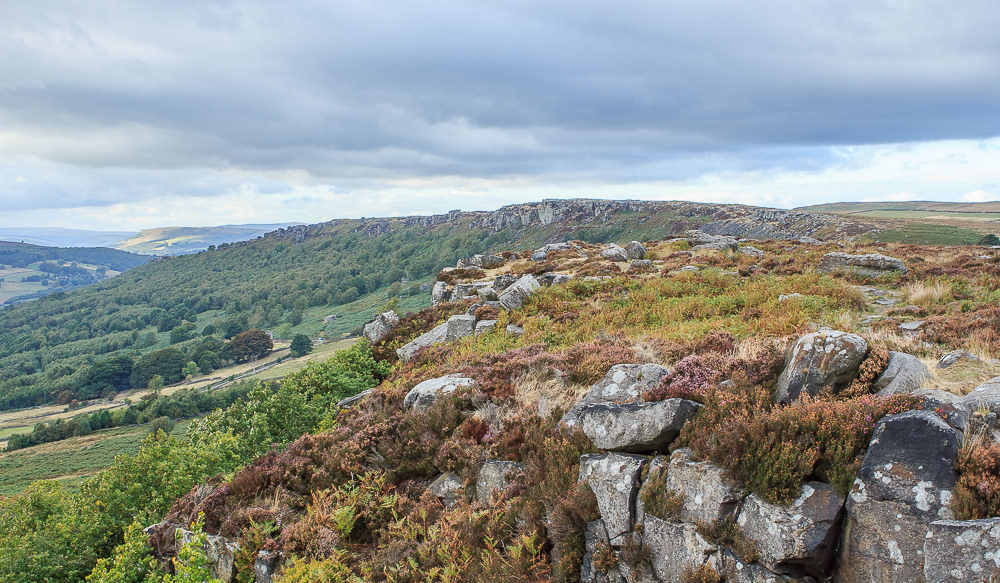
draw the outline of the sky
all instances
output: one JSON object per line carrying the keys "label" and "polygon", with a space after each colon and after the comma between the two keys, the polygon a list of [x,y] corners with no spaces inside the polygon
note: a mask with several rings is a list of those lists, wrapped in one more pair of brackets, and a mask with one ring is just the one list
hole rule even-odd
{"label": "sky", "polygon": [[843,200],[999,200],[1000,192],[1000,3],[995,0],[952,2],[913,0],[633,1],[538,0],[384,2],[176,0],[0,1],[0,225],[129,230],[159,226],[264,223],[491,209],[507,204],[553,198],[587,197],[734,202],[785,208]]}

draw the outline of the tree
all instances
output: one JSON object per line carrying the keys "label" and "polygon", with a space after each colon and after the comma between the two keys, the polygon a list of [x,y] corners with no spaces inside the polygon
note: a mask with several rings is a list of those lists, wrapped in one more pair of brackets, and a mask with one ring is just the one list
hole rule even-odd
{"label": "tree", "polygon": [[200,370],[199,366],[195,361],[190,361],[182,368],[182,374],[184,375],[185,379],[189,379],[199,374]]}
{"label": "tree", "polygon": [[1000,245],[1000,238],[995,234],[991,233],[983,237],[979,242],[980,245],[993,246]]}
{"label": "tree", "polygon": [[300,357],[310,353],[313,349],[313,345],[309,337],[303,334],[296,334],[292,340],[290,348],[291,354],[294,357]]}
{"label": "tree", "polygon": [[171,383],[183,380],[182,369],[189,359],[179,349],[171,347],[148,353],[138,358],[133,365],[131,375],[131,387],[146,387],[154,375],[160,375],[165,383]]}
{"label": "tree", "polygon": [[267,355],[273,347],[273,342],[270,336],[262,330],[254,328],[237,334],[229,343],[229,348],[234,361],[239,363],[255,360]]}
{"label": "tree", "polygon": [[155,375],[149,380],[148,387],[153,393],[158,395],[162,389],[164,385],[164,379],[160,374]]}

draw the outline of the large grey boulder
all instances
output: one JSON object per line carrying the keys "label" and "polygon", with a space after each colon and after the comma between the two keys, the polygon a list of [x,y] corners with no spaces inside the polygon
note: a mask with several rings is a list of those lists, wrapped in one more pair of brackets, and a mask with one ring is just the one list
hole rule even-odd
{"label": "large grey boulder", "polygon": [[511,485],[523,471],[523,465],[517,462],[492,460],[486,462],[482,467],[478,475],[476,486],[476,499],[480,504],[489,505]]}
{"label": "large grey boulder", "polygon": [[594,384],[588,391],[581,401],[572,407],[563,418],[561,422],[565,427],[573,427],[578,426],[578,418],[580,410],[587,404],[600,402],[619,403],[629,403],[642,401],[642,393],[657,386],[662,378],[669,372],[668,368],[658,365],[649,363],[640,365],[634,364],[620,364],[612,366],[601,380]]}
{"label": "large grey boulder", "polygon": [[922,388],[912,391],[911,395],[920,399],[921,403],[919,408],[928,411],[932,411],[944,420],[948,425],[961,432],[965,431],[970,419],[971,411],[963,402],[963,398],[952,393],[937,389]]}
{"label": "large grey boulder", "polygon": [[571,248],[570,243],[562,243],[548,244],[534,251],[529,259],[532,261],[541,261],[546,259],[550,252],[568,250]]}
{"label": "large grey boulder", "polygon": [[500,293],[498,298],[502,307],[508,310],[512,310],[519,309],[524,303],[534,292],[540,288],[538,281],[531,274],[525,274],[514,283],[509,286]]}
{"label": "large grey boulder", "polygon": [[931,522],[923,546],[924,566],[924,575],[928,583],[963,583],[971,581],[992,581],[1000,571],[1000,517],[981,520],[959,521],[952,520]]}
{"label": "large grey boulder", "polygon": [[[234,581],[234,555],[239,549],[239,543],[229,541],[225,538],[217,535],[206,534],[203,547],[213,577],[227,583]],[[194,539],[195,533],[187,529],[177,528],[174,535],[179,548],[184,545],[190,544]]]}
{"label": "large grey boulder", "polygon": [[646,458],[639,456],[615,453],[587,454],[580,458],[579,480],[588,484],[595,495],[600,513],[608,532],[609,539],[613,545],[621,545],[624,541],[623,537],[631,530],[635,514],[635,507],[640,475],[646,463]]}
{"label": "large grey boulder", "polygon": [[498,292],[502,291],[518,280],[517,276],[510,274],[500,274],[495,277],[491,286],[493,288]]}
{"label": "large grey boulder", "polygon": [[448,395],[463,387],[474,387],[476,382],[472,379],[456,373],[420,382],[411,389],[404,398],[404,407],[411,408],[416,412],[424,413],[442,396]]}
{"label": "large grey boulder", "polygon": [[647,251],[645,247],[638,241],[632,240],[624,246],[628,260],[643,260]]}
{"label": "large grey boulder", "polygon": [[909,394],[923,386],[924,382],[933,378],[930,370],[917,358],[909,354],[890,350],[889,358],[886,368],[876,380],[874,385],[878,392],[878,396],[886,396],[896,394]]}
{"label": "large grey boulder", "polygon": [[737,251],[741,254],[745,255],[749,257],[758,258],[762,258],[764,255],[764,251],[760,249],[753,246],[746,245],[744,246],[740,246]]}
{"label": "large grey boulder", "polygon": [[650,560],[653,572],[658,580],[663,582],[682,583],[686,575],[704,565],[711,564],[718,547],[698,533],[696,525],[689,523],[675,523],[663,520],[645,513],[642,517],[642,544],[650,551]]}
{"label": "large grey boulder", "polygon": [[488,333],[494,329],[496,325],[497,320],[480,320],[475,325],[475,334],[478,335]]}
{"label": "large grey boulder", "polygon": [[451,341],[475,334],[476,317],[469,315],[453,315],[447,321],[446,340]]}
{"label": "large grey boulder", "polygon": [[734,517],[745,494],[742,488],[728,476],[723,468],[706,461],[693,461],[690,448],[681,448],[671,454],[665,481],[666,489],[681,495],[683,499],[678,517],[685,522],[710,524],[714,522],[727,520]]}
{"label": "large grey boulder", "polygon": [[496,255],[475,254],[467,258],[460,259],[457,264],[457,268],[469,268],[492,269],[504,265],[505,260],[502,256]]}
{"label": "large grey boulder", "polygon": [[422,349],[437,344],[445,342],[447,337],[448,324],[445,322],[436,327],[396,350],[399,360],[405,363],[409,361]]}
{"label": "large grey boulder", "polygon": [[435,306],[442,303],[447,302],[451,299],[451,292],[447,283],[443,281],[438,281],[434,283],[431,294],[431,305]]}
{"label": "large grey boulder", "polygon": [[995,377],[976,387],[962,399],[962,404],[972,411],[980,409],[986,409],[994,413],[1000,414],[1000,377]]}
{"label": "large grey boulder", "polygon": [[747,497],[737,519],[737,525],[758,550],[761,563],[770,570],[787,574],[821,576],[828,574],[839,533],[839,520],[845,498],[827,483],[811,482],[803,485],[799,495],[793,502],[783,505],[772,504],[753,494]]}
{"label": "large grey boulder", "polygon": [[581,429],[598,449],[640,453],[663,450],[676,438],[684,424],[694,415],[701,405],[692,401],[681,399],[670,399],[662,401],[641,403],[627,403],[623,404],[602,402],[585,404],[578,413]]}
{"label": "large grey boulder", "polygon": [[457,504],[464,496],[464,486],[462,481],[459,476],[452,472],[446,472],[434,480],[428,487],[427,490],[440,499],[446,508],[451,508]]}
{"label": "large grey boulder", "polygon": [[776,403],[789,403],[797,399],[803,394],[815,396],[825,387],[832,387],[835,391],[844,387],[856,376],[860,364],[866,355],[868,347],[864,339],[856,334],[828,329],[824,329],[799,338],[786,359],[786,365],[777,382],[776,395]]}
{"label": "large grey boulder", "polygon": [[980,359],[975,354],[963,349],[952,351],[942,357],[937,364],[937,368],[945,369],[961,361],[980,362]]}
{"label": "large grey boulder", "polygon": [[896,273],[905,274],[907,270],[903,262],[895,258],[879,254],[869,254],[855,255],[839,252],[834,252],[823,255],[816,270],[823,273],[851,273],[865,277],[877,277],[888,274]]}
{"label": "large grey boulder", "polygon": [[364,326],[363,331],[364,336],[373,344],[379,342],[393,330],[400,323],[400,318],[395,312],[390,310],[379,314],[370,322]]}
{"label": "large grey boulder", "polygon": [[622,247],[616,244],[609,244],[601,253],[602,257],[614,262],[619,262],[626,261],[629,259],[627,251]]}
{"label": "large grey boulder", "polygon": [[930,521],[953,518],[949,505],[956,478],[954,465],[959,443],[956,432],[935,414],[925,411],[909,411],[883,418],[878,424],[846,504],[846,516],[837,567],[837,580],[847,583],[875,581],[900,582],[923,582],[923,545]]}
{"label": "large grey boulder", "polygon": [[686,231],[686,238],[688,242],[693,250],[717,250],[722,251],[727,250],[736,251],[738,247],[738,240],[729,236],[715,235],[703,232],[699,230]]}

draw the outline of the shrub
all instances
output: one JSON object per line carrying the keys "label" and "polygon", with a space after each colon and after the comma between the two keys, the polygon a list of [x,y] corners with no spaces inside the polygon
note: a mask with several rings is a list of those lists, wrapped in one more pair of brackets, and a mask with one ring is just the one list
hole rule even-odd
{"label": "shrub", "polygon": [[973,442],[968,446],[963,448],[955,464],[958,477],[953,493],[951,507],[958,520],[972,520],[1000,516],[1000,443],[990,443],[986,444]]}
{"label": "shrub", "polygon": [[755,562],[759,559],[759,553],[757,547],[746,536],[738,526],[733,518],[714,521],[710,524],[702,523],[697,524],[697,530],[706,540],[721,546],[728,546],[744,562],[749,564]]}
{"label": "shrub", "polygon": [[640,493],[640,498],[643,504],[643,511],[663,520],[671,521],[675,520],[679,514],[684,501],[684,494],[669,490],[666,485],[667,472],[668,466],[664,465],[650,470]]}
{"label": "shrub", "polygon": [[682,576],[682,583],[722,583],[723,579],[715,569],[706,564],[696,569],[688,569]]}

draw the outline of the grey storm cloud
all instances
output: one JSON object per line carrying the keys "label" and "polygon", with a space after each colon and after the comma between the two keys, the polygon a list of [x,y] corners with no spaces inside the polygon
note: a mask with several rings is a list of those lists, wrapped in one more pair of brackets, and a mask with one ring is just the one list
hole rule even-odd
{"label": "grey storm cloud", "polygon": [[[605,180],[676,179],[707,172],[724,162],[731,170],[784,167],[810,169],[837,163],[836,156],[816,147],[1000,136],[1000,4],[993,0],[952,3],[923,1],[623,2],[552,1],[456,2],[191,1],[155,2],[94,0],[90,2],[4,2],[0,15],[0,176],[21,164],[49,164],[54,180],[8,196],[7,205],[37,205],[43,189],[52,198],[77,197],[80,204],[111,202],[123,193],[154,196],[165,183],[184,193],[211,195],[219,186],[190,169],[302,170],[314,178],[344,181],[421,176],[495,177],[546,174],[600,177]],[[88,170],[114,170],[115,185],[88,184]],[[73,176],[73,188],[58,184],[60,175]],[[156,188],[142,188],[155,175]]]}

